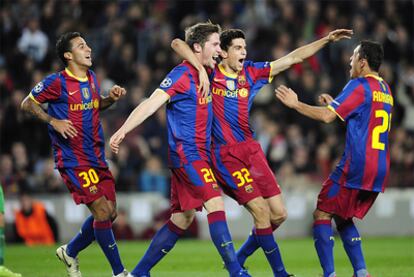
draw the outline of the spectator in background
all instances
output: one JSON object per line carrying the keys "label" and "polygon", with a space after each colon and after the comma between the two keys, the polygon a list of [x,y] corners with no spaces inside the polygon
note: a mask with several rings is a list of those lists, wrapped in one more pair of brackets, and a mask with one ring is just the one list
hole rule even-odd
{"label": "spectator in background", "polygon": [[23,33],[18,42],[18,47],[20,51],[38,63],[41,63],[45,57],[47,53],[48,47],[48,38],[45,34],[39,27],[39,22],[37,18],[31,18],[28,22],[27,27],[23,29]]}
{"label": "spectator in background", "polygon": [[16,241],[23,241],[27,246],[46,245],[52,246],[59,240],[57,223],[53,217],[46,211],[45,207],[41,202],[33,200],[33,199],[29,194],[25,193],[20,195],[20,209],[15,211],[15,222],[14,226],[16,238]]}
{"label": "spectator in background", "polygon": [[158,156],[151,156],[147,161],[143,170],[139,178],[137,185],[139,191],[144,192],[156,192],[161,193],[164,197],[168,197],[169,193],[169,187],[167,182],[167,178],[162,165],[161,160]]}

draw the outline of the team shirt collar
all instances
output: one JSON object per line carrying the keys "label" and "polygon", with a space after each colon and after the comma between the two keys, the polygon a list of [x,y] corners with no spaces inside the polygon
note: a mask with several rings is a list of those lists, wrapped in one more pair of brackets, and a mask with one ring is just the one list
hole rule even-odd
{"label": "team shirt collar", "polygon": [[365,78],[370,77],[371,77],[379,81],[383,81],[384,80],[380,77],[373,74],[368,74],[364,76]]}
{"label": "team shirt collar", "polygon": [[229,73],[226,71],[225,70],[224,66],[221,64],[219,64],[218,67],[221,73],[225,75],[227,77],[235,79],[239,76],[238,75],[237,73]]}
{"label": "team shirt collar", "polygon": [[81,82],[87,82],[88,80],[88,78],[86,77],[78,77],[71,72],[68,68],[65,68],[65,72],[71,77]]}

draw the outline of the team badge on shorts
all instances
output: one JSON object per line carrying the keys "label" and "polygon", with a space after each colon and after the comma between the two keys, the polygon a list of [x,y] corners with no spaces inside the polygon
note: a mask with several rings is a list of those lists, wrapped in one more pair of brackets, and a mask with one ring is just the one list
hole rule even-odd
{"label": "team badge on shorts", "polygon": [[244,86],[246,84],[246,80],[244,75],[242,75],[238,77],[238,83],[239,85]]}
{"label": "team badge on shorts", "polygon": [[248,193],[252,193],[254,190],[252,186],[253,185],[246,185],[245,187],[245,191]]}
{"label": "team badge on shorts", "polygon": [[98,188],[94,185],[89,188],[91,194],[96,194],[98,192]]}
{"label": "team badge on shorts", "polygon": [[82,88],[82,93],[85,99],[89,99],[90,95],[88,88]]}

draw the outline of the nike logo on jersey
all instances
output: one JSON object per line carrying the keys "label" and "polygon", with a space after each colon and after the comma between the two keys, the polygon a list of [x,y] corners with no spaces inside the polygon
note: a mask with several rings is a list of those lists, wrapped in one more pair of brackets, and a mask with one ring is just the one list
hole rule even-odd
{"label": "nike logo on jersey", "polygon": [[227,242],[221,243],[221,247],[225,247],[233,243],[231,242],[233,241],[231,241]]}
{"label": "nike logo on jersey", "polygon": [[223,79],[214,78],[214,81],[217,82],[224,82],[227,80]]}
{"label": "nike logo on jersey", "polygon": [[275,248],[273,249],[268,251],[264,250],[265,254],[270,254],[277,250],[277,248]]}
{"label": "nike logo on jersey", "polygon": [[78,92],[80,90],[77,90],[73,91],[69,91],[69,95],[72,95]]}

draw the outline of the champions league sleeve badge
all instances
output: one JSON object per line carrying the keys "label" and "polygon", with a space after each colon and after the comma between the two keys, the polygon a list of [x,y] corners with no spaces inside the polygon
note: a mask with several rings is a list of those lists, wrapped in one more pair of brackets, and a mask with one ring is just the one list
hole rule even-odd
{"label": "champions league sleeve badge", "polygon": [[172,79],[168,77],[167,77],[161,82],[160,87],[163,88],[169,88],[172,84]]}

